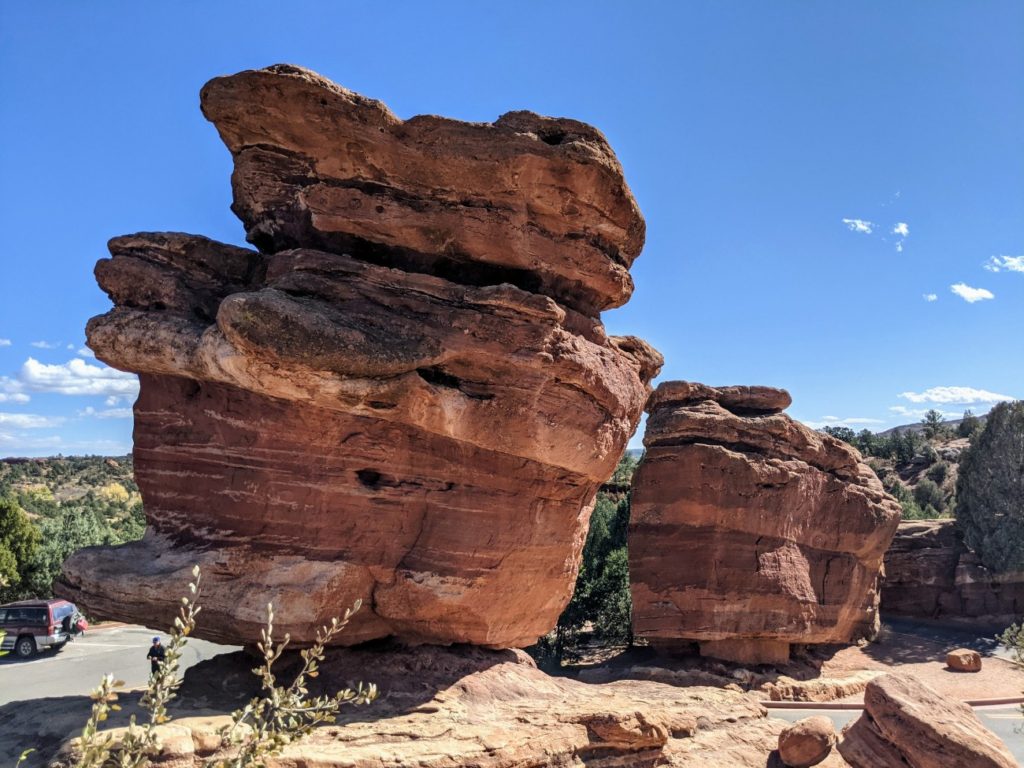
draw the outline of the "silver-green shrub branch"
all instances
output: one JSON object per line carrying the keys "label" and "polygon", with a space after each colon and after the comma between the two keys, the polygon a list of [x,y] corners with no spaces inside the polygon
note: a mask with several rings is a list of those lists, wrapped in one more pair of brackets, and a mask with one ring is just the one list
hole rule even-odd
{"label": "silver-green shrub branch", "polygon": [[189,636],[195,630],[196,618],[201,609],[197,604],[201,577],[199,566],[194,566],[192,573],[194,581],[189,583],[189,595],[182,598],[178,616],[175,620],[164,659],[150,679],[148,687],[140,702],[149,714],[148,721],[140,726],[133,714],[126,730],[120,740],[115,740],[110,733],[100,733],[99,725],[107,719],[109,712],[119,710],[117,690],[125,684],[107,674],[92,695],[93,701],[92,713],[83,731],[80,743],[81,754],[76,768],[104,768],[108,766],[123,768],[143,768],[159,747],[156,726],[169,721],[166,706],[174,697],[182,681],[178,676],[180,661]]}
{"label": "silver-green shrub branch", "polygon": [[207,768],[241,768],[264,765],[265,758],[277,754],[288,744],[309,734],[317,725],[335,722],[340,708],[347,704],[370,704],[378,695],[374,684],[364,687],[361,682],[356,689],[344,689],[332,696],[308,697],[307,679],[318,677],[319,667],[325,656],[325,646],[345,628],[352,614],[362,606],[359,600],[348,610],[340,621],[336,618],[318,631],[313,647],[301,651],[302,668],[288,687],[278,686],[272,665],[280,658],[290,641],[289,634],[276,646],[273,637],[273,606],[267,605],[267,627],[261,631],[261,641],[258,645],[264,663],[253,671],[261,680],[263,691],[243,708],[233,713],[233,723],[223,731],[224,740],[237,750],[232,758],[207,762]]}
{"label": "silver-green shrub branch", "polygon": [[[228,749],[230,757],[207,761],[206,768],[248,768],[265,765],[266,758],[277,754],[287,745],[307,735],[319,724],[335,722],[341,707],[347,704],[368,704],[378,696],[376,686],[359,684],[355,690],[345,689],[332,696],[309,698],[308,681],[318,676],[326,647],[344,628],[362,603],[358,602],[340,620],[336,618],[317,632],[315,645],[300,652],[302,667],[289,686],[279,686],[273,668],[291,641],[288,635],[278,645],[273,638],[273,605],[267,605],[267,625],[262,631],[259,646],[263,663],[252,671],[261,679],[262,692],[233,714],[231,724],[221,730],[222,746]],[[74,768],[145,768],[160,748],[158,726],[171,720],[167,707],[183,681],[178,674],[183,651],[196,625],[201,574],[197,565],[194,570],[188,596],[182,598],[165,656],[139,703],[149,714],[148,721],[139,725],[134,714],[120,738],[100,728],[111,712],[120,710],[118,691],[125,683],[106,674],[92,694],[92,709],[78,744],[79,756]]]}

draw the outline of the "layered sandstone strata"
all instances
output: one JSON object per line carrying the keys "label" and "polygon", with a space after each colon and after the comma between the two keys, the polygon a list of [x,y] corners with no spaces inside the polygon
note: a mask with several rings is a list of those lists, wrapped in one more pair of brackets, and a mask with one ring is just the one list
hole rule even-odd
{"label": "layered sandstone strata", "polygon": [[863,715],[844,729],[838,750],[853,768],[947,768],[953,766],[965,768],[1012,768],[1018,764],[1003,742],[982,724],[972,709],[965,704],[940,695],[911,676],[887,674],[869,683],[865,691]]}
{"label": "layered sandstone strata", "polygon": [[257,640],[267,602],[275,603],[276,625],[301,644],[357,598],[365,605],[342,639],[349,643],[390,635],[414,642],[467,642],[499,647],[529,644],[552,627],[571,593],[596,489],[611,473],[638,421],[661,356],[637,338],[606,336],[597,309],[623,303],[629,296],[628,266],[642,245],[644,224],[614,155],[598,131],[576,122],[513,112],[490,126],[423,116],[402,122],[383,106],[295,67],[280,66],[214,80],[203,89],[201,104],[235,155],[234,204],[259,252],[178,233],[144,233],[113,239],[95,274],[116,307],[88,324],[88,342],[104,363],[140,374],[141,393],[135,408],[135,467],[149,526],[141,543],[82,551],[67,561],[60,590],[97,615],[159,626],[173,618],[177,588],[197,562],[204,572],[202,637],[235,643]]}
{"label": "layered sandstone strata", "polygon": [[886,615],[918,617],[941,620],[960,619],[980,620],[994,626],[1005,626],[1017,620],[1024,611],[1024,572],[995,573],[984,567],[976,555],[967,548],[953,519],[943,520],[920,520],[901,523],[885,558],[885,578],[882,584],[882,610]]}
{"label": "layered sandstone strata", "polygon": [[[309,685],[313,694],[331,694],[360,680],[376,682],[383,695],[366,708],[343,707],[338,723],[321,727],[266,759],[267,768],[314,766],[323,768],[451,768],[470,765],[479,768],[655,768],[761,768],[774,764],[771,753],[786,722],[768,717],[766,709],[751,695],[710,687],[681,687],[646,681],[630,681],[593,685],[542,673],[522,651],[422,646],[412,649],[339,649],[330,653]],[[160,730],[161,751],[153,765],[195,768],[230,757],[216,732],[231,722],[226,713],[243,706],[259,691],[251,657],[241,652],[216,657],[189,669],[175,700],[174,719]],[[79,735],[88,699],[69,697],[20,703],[0,709],[5,735],[0,741],[0,760],[10,754],[12,765],[21,749],[37,744],[47,765],[75,765],[73,745],[54,755],[62,741]],[[112,713],[106,725],[123,726],[138,694],[122,694],[123,711]],[[282,681],[292,680],[299,659],[286,655],[275,669]]]}
{"label": "layered sandstone strata", "polygon": [[899,521],[900,509],[853,447],[804,426],[781,412],[791,403],[786,391],[764,387],[713,387],[685,382],[666,382],[651,396],[645,441],[646,453],[635,475],[629,541],[635,635],[668,647],[697,640],[703,654],[748,663],[786,661],[792,644],[846,642],[873,635],[878,626],[878,578],[883,556]]}

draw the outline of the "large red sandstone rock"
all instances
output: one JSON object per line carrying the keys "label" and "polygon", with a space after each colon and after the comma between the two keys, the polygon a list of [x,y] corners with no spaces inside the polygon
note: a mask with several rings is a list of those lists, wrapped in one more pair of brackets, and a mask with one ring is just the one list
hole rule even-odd
{"label": "large red sandstone rock", "polygon": [[786,661],[791,643],[846,642],[873,635],[878,625],[877,579],[885,551],[898,524],[900,509],[853,448],[779,413],[790,401],[786,392],[769,388],[714,388],[682,382],[663,383],[651,398],[645,443],[647,451],[635,475],[629,536],[634,633],[656,645],[674,645],[682,641],[699,641],[704,654],[746,663]]}
{"label": "large red sandstone rock", "polygon": [[[173,617],[176,597],[194,563],[204,568],[202,637],[232,643],[256,641],[268,601],[274,603],[278,626],[300,644],[357,598],[365,605],[343,637],[348,644],[391,634],[412,642],[466,642],[502,647],[530,644],[552,627],[571,594],[596,490],[611,473],[639,417],[662,358],[638,338],[607,336],[594,308],[626,300],[629,291],[612,292],[595,274],[628,282],[626,268],[642,244],[644,226],[612,153],[597,131],[578,123],[516,113],[490,127],[428,117],[401,123],[380,104],[346,91],[303,69],[279,67],[215,80],[203,90],[203,105],[236,155],[236,206],[264,254],[181,233],[143,233],[113,239],[95,274],[116,308],[88,323],[88,342],[102,361],[141,374],[141,393],[135,408],[135,467],[149,526],[144,540],[123,547],[86,549],[68,560],[59,589],[97,615],[163,627]],[[339,189],[373,198],[357,206],[332,198]],[[273,159],[311,162],[305,178]],[[434,222],[437,241],[415,241]],[[485,218],[485,232],[473,232],[472,215]]]}
{"label": "large red sandstone rock", "polygon": [[957,529],[955,519],[908,521],[901,523],[885,558],[885,578],[882,584],[882,611],[887,615],[908,616],[947,620],[963,619],[980,620],[987,625],[1003,627],[1017,620],[1024,611],[1024,572],[995,573],[984,567],[976,555],[967,549]]}
{"label": "large red sandstone rock", "polygon": [[888,674],[870,682],[865,691],[863,715],[844,729],[839,745],[840,754],[855,768],[970,768],[1014,768],[1018,763],[996,735],[983,726],[969,706],[938,694],[911,676]]}

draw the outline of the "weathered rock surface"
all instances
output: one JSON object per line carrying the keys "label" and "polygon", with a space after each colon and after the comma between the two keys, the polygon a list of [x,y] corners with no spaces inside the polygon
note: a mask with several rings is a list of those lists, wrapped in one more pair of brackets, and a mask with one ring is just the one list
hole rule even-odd
{"label": "weathered rock surface", "polygon": [[468,123],[425,114],[403,122],[382,103],[348,91],[310,71],[286,64],[211,80],[201,91],[202,111],[216,126],[235,159],[233,208],[245,224],[250,242],[269,252],[302,246],[356,254],[381,264],[491,284],[505,281],[586,312],[625,304],[633,290],[628,268],[642,248],[646,228],[614,154],[600,131],[578,121],[544,117],[526,112],[510,112],[493,123]]}
{"label": "weathered rock surface", "polygon": [[790,402],[785,391],[761,387],[719,389],[680,381],[660,385],[649,402],[645,457],[635,474],[629,540],[635,635],[666,647],[688,640],[700,642],[702,653],[745,663],[786,661],[791,643],[846,642],[873,635],[879,622],[877,580],[885,551],[898,524],[900,509],[853,447],[807,428],[779,411]]}
{"label": "weathered rock surface", "polygon": [[[269,761],[270,768],[305,765],[363,768],[543,767],[684,766],[688,768],[760,768],[772,764],[769,758],[786,723],[766,717],[766,710],[751,695],[705,687],[676,687],[642,680],[595,685],[545,675],[522,652],[423,646],[417,649],[335,650],[321,667],[313,692],[332,692],[361,680],[376,682],[383,696],[368,707],[346,709],[338,724],[321,728]],[[255,693],[251,658],[240,653],[205,661],[188,672],[175,706],[161,765],[198,766],[218,752],[215,731],[227,722],[227,716],[210,716],[213,711],[230,711]],[[48,746],[77,734],[89,701],[82,696],[77,717],[71,717],[66,704],[49,699],[46,718],[24,706],[0,709],[0,721],[14,751],[22,742],[46,734]],[[291,680],[291,660],[287,657],[279,666],[279,680]],[[124,712],[115,714],[113,725],[118,726],[134,709],[126,700]]]}
{"label": "weathered rock surface", "polygon": [[778,750],[780,758],[788,768],[808,768],[819,764],[827,758],[836,742],[836,733],[831,718],[824,716],[813,716],[796,722],[783,730],[779,735]]}
{"label": "weathered rock surface", "polygon": [[855,768],[948,768],[1013,768],[1018,763],[996,735],[984,727],[968,705],[939,695],[912,677],[890,674],[872,681],[865,690],[865,714],[844,729],[839,745],[840,754]]}
{"label": "weathered rock surface", "polygon": [[982,659],[980,653],[971,649],[960,648],[949,652],[946,657],[946,664],[949,669],[954,671],[975,673],[981,671],[982,667]]}
{"label": "weathered rock surface", "polygon": [[413,642],[470,642],[499,648],[530,644],[552,627],[571,594],[596,489],[611,473],[638,421],[662,357],[638,338],[606,336],[596,308],[626,301],[627,268],[643,243],[643,223],[614,156],[596,129],[518,112],[489,127],[430,117],[401,122],[381,104],[340,88],[305,70],[283,66],[214,80],[203,90],[203,106],[236,156],[235,206],[263,253],[178,233],[142,233],[113,239],[95,274],[116,307],[88,324],[88,342],[101,361],[141,375],[141,393],[135,408],[135,468],[149,523],[144,540],[123,547],[86,549],[68,560],[59,590],[100,616],[164,627],[193,564],[204,566],[202,637],[235,644],[256,641],[267,602],[274,602],[278,626],[300,644],[357,598],[365,604],[343,639],[350,643],[392,635]]}
{"label": "weathered rock surface", "polygon": [[885,578],[882,584],[882,611],[887,615],[916,617],[945,620],[954,619],[979,619],[988,624],[1005,626],[1017,620],[1024,612],[1024,572],[994,573],[982,565],[976,555],[968,550],[957,528],[955,519],[908,521],[901,523],[885,558]]}

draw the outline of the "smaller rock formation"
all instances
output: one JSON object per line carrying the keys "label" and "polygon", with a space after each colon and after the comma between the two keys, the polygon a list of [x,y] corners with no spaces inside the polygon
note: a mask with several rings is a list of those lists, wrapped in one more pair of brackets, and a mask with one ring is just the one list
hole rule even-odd
{"label": "smaller rock formation", "polygon": [[980,653],[974,650],[961,648],[949,652],[946,657],[946,664],[949,669],[953,671],[964,672],[980,672],[982,668],[982,659]]}
{"label": "smaller rock formation", "polygon": [[983,726],[969,706],[939,695],[913,677],[889,674],[870,682],[865,691],[864,714],[844,729],[838,748],[843,757],[855,768],[982,768],[1015,768],[1017,761],[996,735]]}
{"label": "smaller rock formation", "polygon": [[814,716],[798,721],[780,732],[778,750],[780,758],[788,768],[809,768],[822,762],[828,757],[837,739],[832,720],[825,716]]}
{"label": "smaller rock formation", "polygon": [[1005,627],[1024,613],[1024,572],[995,573],[984,567],[977,556],[968,550],[953,519],[908,521],[900,524],[891,546],[885,557],[885,578],[882,584],[882,610],[887,615],[940,619],[973,619],[988,625]]}
{"label": "smaller rock formation", "polygon": [[877,632],[877,579],[885,551],[898,524],[900,509],[856,450],[781,413],[791,402],[787,391],[766,387],[714,387],[686,382],[668,382],[660,385],[647,404],[646,454],[635,475],[629,541],[634,633],[655,645],[670,646],[698,640],[702,654],[744,663],[784,663],[793,643],[849,642]]}

